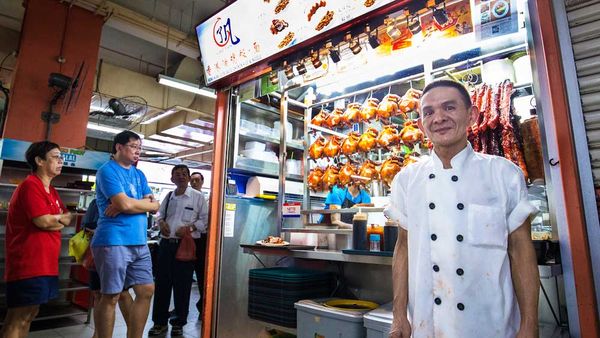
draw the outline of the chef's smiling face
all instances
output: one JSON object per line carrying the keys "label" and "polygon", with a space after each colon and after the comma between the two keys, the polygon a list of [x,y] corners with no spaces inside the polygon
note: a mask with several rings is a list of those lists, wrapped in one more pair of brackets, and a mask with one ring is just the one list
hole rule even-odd
{"label": "chef's smiling face", "polygon": [[467,138],[467,126],[471,125],[475,115],[477,108],[467,103],[456,88],[450,87],[436,87],[424,94],[421,100],[421,116],[418,122],[419,128],[424,131],[437,149],[441,149],[445,148],[449,150],[454,148],[458,151],[466,146]]}

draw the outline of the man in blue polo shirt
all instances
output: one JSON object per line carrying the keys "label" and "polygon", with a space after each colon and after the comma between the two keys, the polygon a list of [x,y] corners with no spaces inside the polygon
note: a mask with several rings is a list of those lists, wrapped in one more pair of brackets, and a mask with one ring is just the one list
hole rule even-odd
{"label": "man in blue polo shirt", "polygon": [[115,315],[115,308],[122,290],[132,286],[136,296],[130,311],[128,331],[128,337],[142,337],[154,289],[151,258],[147,243],[147,222],[146,213],[158,211],[159,204],[154,198],[143,173],[133,165],[139,160],[141,149],[141,138],[131,131],[123,131],[115,136],[113,146],[114,158],[105,164],[98,170],[96,182],[99,216],[98,225],[91,244],[97,271],[100,278],[101,294],[94,316],[98,338],[110,338],[113,334]]}
{"label": "man in blue polo shirt", "polygon": [[[345,209],[350,208],[358,204],[367,204],[371,203],[371,199],[367,192],[364,189],[360,188],[358,184],[351,184],[347,187],[342,188],[334,186],[326,198],[325,204],[327,209]],[[330,223],[338,226],[341,228],[352,228],[352,219],[354,215],[353,213],[332,213]]]}

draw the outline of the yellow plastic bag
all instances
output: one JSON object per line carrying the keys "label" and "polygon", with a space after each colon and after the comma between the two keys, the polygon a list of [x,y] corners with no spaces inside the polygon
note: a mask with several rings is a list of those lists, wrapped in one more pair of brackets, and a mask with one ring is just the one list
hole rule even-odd
{"label": "yellow plastic bag", "polygon": [[68,254],[76,259],[76,263],[81,263],[89,246],[91,237],[85,230],[81,230],[76,234],[69,240],[69,249]]}

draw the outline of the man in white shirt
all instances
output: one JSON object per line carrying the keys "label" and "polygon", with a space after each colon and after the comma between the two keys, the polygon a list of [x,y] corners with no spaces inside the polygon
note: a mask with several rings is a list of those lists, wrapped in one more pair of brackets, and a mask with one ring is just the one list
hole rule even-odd
{"label": "man in white shirt", "polygon": [[175,258],[181,239],[185,232],[191,232],[193,238],[199,238],[201,233],[207,226],[207,204],[202,194],[188,186],[190,179],[190,172],[188,167],[184,165],[175,165],[172,170],[171,180],[177,187],[174,191],[169,193],[160,206],[158,220],[161,231],[161,237],[158,258],[155,293],[152,318],[154,325],[149,332],[149,336],[156,336],[165,334],[169,320],[169,308],[172,290],[174,295],[175,316],[171,321],[172,327],[171,336],[179,336],[183,334],[183,326],[187,323],[194,261],[186,262],[180,261]]}
{"label": "man in white shirt", "polygon": [[[196,307],[199,313],[198,321],[202,319],[204,303],[204,294],[203,294],[205,282],[205,264],[206,258],[207,236],[207,229],[205,228],[200,237],[194,239],[196,246],[196,255],[197,259],[194,265],[194,270],[196,274],[199,294],[200,297],[196,303]],[[197,172],[191,173],[190,186],[197,191],[201,192],[204,181],[203,173]]]}
{"label": "man in white shirt", "polygon": [[468,91],[458,82],[442,80],[431,83],[424,88],[418,124],[435,146],[432,156],[406,167],[394,178],[387,216],[397,221],[401,227],[393,259],[393,306],[394,318],[390,338],[425,337],[538,337],[538,309],[539,277],[535,253],[531,240],[529,217],[536,209],[527,201],[527,192],[523,172],[510,161],[503,158],[474,152],[467,140],[466,127],[473,124],[478,111],[471,103]]}

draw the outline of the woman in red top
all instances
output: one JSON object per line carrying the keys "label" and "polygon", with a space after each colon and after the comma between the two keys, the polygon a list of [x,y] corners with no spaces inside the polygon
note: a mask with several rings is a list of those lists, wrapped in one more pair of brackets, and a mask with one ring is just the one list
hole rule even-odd
{"label": "woman in red top", "polygon": [[71,222],[72,215],[67,212],[55,189],[50,184],[52,179],[61,173],[63,162],[59,146],[53,142],[41,141],[30,145],[24,157],[33,171],[16,189],[11,197],[7,220],[5,252],[6,262],[5,271],[7,302],[8,309],[2,334],[3,337],[25,337],[28,333],[31,321],[35,318],[39,310],[39,306],[58,296],[58,261],[61,243],[60,230]]}

